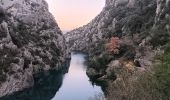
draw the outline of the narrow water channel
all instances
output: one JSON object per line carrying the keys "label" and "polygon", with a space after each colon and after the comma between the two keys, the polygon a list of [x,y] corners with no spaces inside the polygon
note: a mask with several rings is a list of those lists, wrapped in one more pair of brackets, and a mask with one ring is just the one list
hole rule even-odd
{"label": "narrow water channel", "polygon": [[31,88],[27,89],[26,89],[23,91],[18,92],[12,95],[1,98],[0,99],[1,100],[89,100],[89,98],[94,97],[99,94],[103,93],[100,86],[92,85],[90,81],[86,74],[86,69],[87,67],[85,63],[86,59],[85,60],[86,56],[85,55],[78,53],[72,53],[71,58],[70,66],[69,67],[64,69],[61,71],[50,71],[47,73],[41,73],[36,76],[35,77],[35,86]]}
{"label": "narrow water channel", "polygon": [[100,93],[102,93],[102,91],[100,87],[98,86],[92,86],[92,85],[89,80],[89,79],[86,74],[86,67],[88,67],[84,64],[85,62],[85,55],[81,54],[72,54],[72,57],[70,65],[68,74],[65,75],[62,86],[56,94],[54,98],[51,100],[87,100],[91,97],[95,97],[93,96]]}

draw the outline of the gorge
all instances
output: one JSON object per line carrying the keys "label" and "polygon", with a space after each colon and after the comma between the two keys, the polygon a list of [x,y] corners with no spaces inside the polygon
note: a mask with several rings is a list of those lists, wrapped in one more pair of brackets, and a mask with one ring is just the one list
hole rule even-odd
{"label": "gorge", "polygon": [[[92,85],[89,81],[89,79],[86,74],[86,66],[85,62],[86,58],[86,55],[79,53],[72,53],[72,58],[69,66],[66,65],[62,70],[58,71],[52,70],[45,74],[43,73],[39,73],[38,75],[34,76],[36,81],[35,80],[35,85],[31,88],[27,89],[23,91],[17,92],[11,95],[3,97],[2,99],[5,100],[48,100],[70,100],[68,99],[77,100],[75,99],[87,100],[91,98],[93,98],[93,96],[100,94],[102,95],[102,91],[100,87],[98,86]],[[69,65],[69,60],[68,63]]]}
{"label": "gorge", "polygon": [[[104,93],[107,100],[169,100],[170,86],[168,83],[169,71],[169,61],[170,56],[169,52],[170,18],[170,0],[106,0],[105,6],[99,15],[98,15],[90,22],[86,25],[63,34],[52,16],[49,12],[47,3],[43,0],[1,0],[0,3],[0,76],[0,97],[4,100],[13,100],[12,99],[17,100],[17,95],[28,97],[25,100],[38,100],[36,97],[42,96],[44,100],[48,100],[52,99],[61,86],[61,92],[62,90],[62,83],[64,74],[68,72],[68,61],[66,64],[66,58],[70,58],[71,52],[76,51],[84,52],[88,54],[88,61],[86,73],[92,82],[96,84],[101,82],[106,84]],[[52,82],[47,98],[43,97],[43,90],[37,91],[38,95],[33,98],[29,98],[36,89],[31,87],[42,86],[41,81],[49,79],[49,81],[42,82],[45,87]],[[116,45],[116,52],[114,52],[107,47],[107,44]],[[84,73],[81,78],[86,77],[86,83],[88,80],[83,70],[80,75]],[[156,68],[160,63],[162,67]],[[24,90],[24,93],[16,92]],[[39,75],[43,78],[39,80]],[[75,61],[78,61],[82,58],[79,58]],[[98,92],[102,92],[99,88]],[[99,100],[103,100],[102,96]],[[39,81],[38,85],[35,83]],[[42,100],[41,97],[38,99]]]}
{"label": "gorge", "polygon": [[61,69],[61,63],[64,62],[65,56],[64,52],[66,51],[65,46],[65,40],[63,35],[53,17],[49,12],[47,3],[43,0],[1,0],[0,5],[1,5],[0,12],[0,22],[1,20],[0,29],[1,34],[0,39],[0,60],[1,58],[0,64],[1,68],[0,73],[0,84],[1,82],[0,91],[0,97],[14,92],[19,91],[34,85],[33,75],[42,71],[46,71],[50,69],[57,69],[55,70]]}

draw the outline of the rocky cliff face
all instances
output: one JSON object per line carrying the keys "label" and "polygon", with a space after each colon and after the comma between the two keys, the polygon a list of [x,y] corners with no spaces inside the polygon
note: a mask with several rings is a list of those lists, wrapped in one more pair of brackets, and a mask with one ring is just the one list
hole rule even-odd
{"label": "rocky cliff face", "polygon": [[170,33],[170,0],[157,0],[157,7],[156,12],[155,25],[158,25],[162,24],[164,28],[162,29],[164,29]]}
{"label": "rocky cliff face", "polygon": [[29,87],[35,84],[34,83],[33,74],[51,69],[61,69],[61,64],[65,58],[65,40],[63,35],[53,17],[49,12],[47,3],[43,0],[1,0],[0,3],[0,97]]}
{"label": "rocky cliff face", "polygon": [[69,50],[73,50],[90,51],[89,47],[98,41],[102,40],[111,36],[119,36],[133,34],[140,33],[142,34],[156,26],[165,25],[167,31],[169,31],[169,17],[170,19],[169,12],[169,0],[106,0],[106,4],[104,8],[100,14],[89,23],[88,24],[84,26],[69,32],[65,35]]}
{"label": "rocky cliff face", "polygon": [[[162,54],[162,50],[159,50],[161,46],[166,44],[170,39],[170,0],[106,0],[106,4],[101,13],[96,17],[92,21],[86,25],[65,34],[67,45],[68,50],[72,51],[75,50],[83,51],[89,53],[92,62],[92,66],[88,66],[91,67],[87,69],[87,74],[92,77],[115,76],[116,71],[109,66],[107,66],[110,62],[112,66],[117,65],[122,64],[124,68],[129,63],[133,63],[131,68],[138,69],[135,67],[149,68],[153,63],[154,56],[158,54]],[[123,43],[124,47],[122,46],[118,55],[109,54],[105,47],[105,45],[111,37],[119,37]]]}
{"label": "rocky cliff face", "polygon": [[106,5],[100,14],[89,23],[88,24],[84,26],[69,32],[65,35],[69,50],[73,50],[90,51],[90,47],[95,47],[96,44],[101,40],[103,40],[112,36],[116,36],[120,37],[124,35],[128,35],[132,34],[141,33],[151,28],[154,24],[156,13],[157,4],[156,0],[106,0]]}

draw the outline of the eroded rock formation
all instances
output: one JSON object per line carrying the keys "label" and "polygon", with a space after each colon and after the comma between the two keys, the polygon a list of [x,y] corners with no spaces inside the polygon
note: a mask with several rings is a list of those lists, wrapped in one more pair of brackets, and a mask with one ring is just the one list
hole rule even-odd
{"label": "eroded rock formation", "polygon": [[70,50],[78,50],[89,51],[91,45],[97,44],[96,42],[112,36],[118,36],[120,37],[126,34],[134,34],[139,33],[150,28],[154,25],[154,22],[156,14],[156,6],[157,8],[156,0],[106,0],[106,5],[100,14],[89,23],[88,24],[84,26],[67,33],[65,36],[68,44],[68,48],[70,48]]}
{"label": "eroded rock formation", "polygon": [[29,87],[34,85],[33,75],[39,72],[48,70],[53,69],[57,70],[61,68],[61,64],[65,58],[65,40],[63,35],[53,17],[49,12],[47,3],[43,0],[1,0],[0,3],[0,97]]}
{"label": "eroded rock formation", "polygon": [[[160,36],[156,33],[161,30],[163,32],[158,32],[162,35],[164,32],[166,37],[170,38],[169,37],[167,33],[170,29],[169,22],[170,18],[169,14],[170,10],[169,9],[170,5],[169,4],[169,0],[106,0],[106,4],[101,13],[96,17],[89,23],[88,24],[81,27],[65,34],[68,50],[72,51],[74,50],[78,50],[86,52],[93,55],[95,53],[101,53],[103,49],[104,48],[100,48],[102,43],[101,42],[110,38],[114,36],[122,38],[126,38],[127,41],[129,41],[133,42],[132,45],[138,47],[143,45],[143,46],[148,42],[153,40],[153,37],[157,36],[159,37]],[[155,44],[154,43],[151,46],[157,45]],[[127,37],[132,37],[130,38]],[[133,41],[130,40],[135,40]]]}
{"label": "eroded rock formation", "polygon": [[[101,77],[101,73],[104,74],[109,73],[106,66],[110,60],[115,61],[119,60],[124,65],[123,63],[133,63],[132,66],[135,65],[134,63],[138,62],[137,67],[148,67],[152,65],[152,61],[155,55],[161,53],[160,47],[168,42],[170,38],[170,0],[106,0],[106,4],[101,13],[96,17],[89,23],[79,28],[65,34],[67,45],[68,50],[72,51],[77,50],[87,52],[90,56],[93,61],[91,68],[87,69],[87,74],[93,74],[96,76],[97,72]],[[122,52],[118,55],[109,54],[105,53],[105,45],[111,37],[119,37],[123,42],[127,46],[122,48]],[[97,61],[96,67],[94,66]],[[113,69],[111,73],[114,73]],[[94,68],[99,71],[94,70]],[[110,55],[112,58],[110,59]]]}

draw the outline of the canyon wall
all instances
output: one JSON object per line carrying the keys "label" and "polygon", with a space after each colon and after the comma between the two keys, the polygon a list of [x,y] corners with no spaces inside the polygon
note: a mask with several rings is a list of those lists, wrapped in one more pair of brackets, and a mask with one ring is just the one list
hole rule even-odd
{"label": "canyon wall", "polygon": [[[97,49],[93,50],[91,49],[95,48],[98,45],[100,40],[101,41],[110,38],[113,36],[119,37],[138,34],[139,35],[145,35],[145,39],[150,33],[149,31],[155,28],[162,26],[161,30],[169,31],[170,26],[169,25],[169,17],[170,19],[169,12],[169,0],[106,0],[106,4],[105,6],[99,15],[93,19],[90,23],[65,34],[68,49],[70,49],[70,51],[77,50],[83,51],[86,52],[91,53]],[[166,26],[166,29],[162,28]],[[144,33],[148,33],[148,35],[146,34]]]}
{"label": "canyon wall", "polygon": [[151,28],[154,24],[154,22],[156,14],[156,6],[157,8],[156,0],[106,0],[106,4],[105,6],[99,15],[92,20],[91,22],[84,26],[67,33],[66,35],[65,35],[68,47],[71,50],[77,50],[86,51],[90,51],[89,49],[90,46],[95,44],[99,41],[109,37],[112,36],[122,36],[126,34],[135,34],[147,29]]}
{"label": "canyon wall", "polygon": [[0,97],[14,92],[19,91],[25,88],[28,88],[34,85],[34,79],[33,75],[39,72],[45,71],[53,69],[57,70],[61,69],[61,65],[65,58],[65,40],[63,35],[56,22],[51,14],[48,9],[48,4],[43,0],[1,0],[0,3]]}
{"label": "canyon wall", "polygon": [[[116,76],[117,77],[121,76],[117,70],[118,69],[122,69],[130,67],[128,70],[131,69],[139,74],[146,69],[149,69],[154,64],[155,56],[161,55],[165,49],[161,47],[166,45],[170,40],[170,0],[106,0],[106,4],[100,14],[98,15],[90,22],[88,24],[81,27],[73,30],[65,34],[67,49],[68,52],[75,51],[80,51],[85,52],[89,54],[89,66],[87,69],[87,73],[89,77],[94,78],[101,80],[108,81],[108,77],[112,80],[116,80]],[[109,52],[107,45],[110,41],[112,37],[117,37],[122,42],[117,42],[121,45],[118,45],[118,54],[114,54],[113,52]],[[112,41],[114,46],[116,42]]]}

